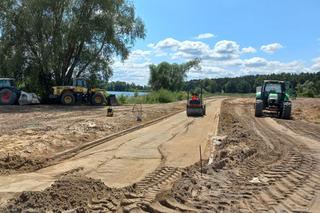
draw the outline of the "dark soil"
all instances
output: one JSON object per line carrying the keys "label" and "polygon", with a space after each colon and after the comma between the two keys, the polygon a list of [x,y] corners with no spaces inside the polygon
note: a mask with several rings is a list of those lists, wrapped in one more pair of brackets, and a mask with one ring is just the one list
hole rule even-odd
{"label": "dark soil", "polygon": [[92,201],[93,199],[106,198],[111,198],[118,200],[122,197],[123,193],[119,190],[112,189],[106,186],[102,181],[89,178],[80,175],[70,174],[62,177],[58,180],[50,187],[43,191],[39,192],[24,192],[20,193],[17,197],[9,202],[5,210],[0,211],[9,212],[20,212],[29,210],[31,212],[45,212],[50,210],[54,212],[59,212],[64,210],[73,209],[78,212],[88,212],[88,206]]}
{"label": "dark soil", "polygon": [[6,157],[2,158],[0,158],[0,175],[6,175],[14,173],[31,171],[39,169],[43,167],[47,161],[46,159],[33,159],[24,157],[17,155],[7,155]]}

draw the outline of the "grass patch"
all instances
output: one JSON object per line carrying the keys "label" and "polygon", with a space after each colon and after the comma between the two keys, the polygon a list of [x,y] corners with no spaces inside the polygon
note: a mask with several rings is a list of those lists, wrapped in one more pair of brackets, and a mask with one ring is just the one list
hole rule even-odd
{"label": "grass patch", "polygon": [[119,103],[122,104],[147,104],[164,103],[168,103],[177,101],[184,100],[188,97],[186,92],[174,92],[163,89],[161,89],[157,91],[153,91],[148,94],[144,96],[137,96],[131,97],[120,95],[118,98]]}
{"label": "grass patch", "polygon": [[[153,91],[148,94],[144,96],[138,96],[136,95],[132,97],[130,97],[122,95],[118,96],[118,100],[120,104],[124,105],[125,104],[150,104],[163,103],[167,103],[179,101],[188,99],[187,98],[188,93],[183,91],[177,92],[173,92],[168,90],[162,89],[157,91]],[[203,98],[218,96],[237,97],[246,97],[251,98],[255,97],[255,93],[241,94],[243,93],[212,93],[204,92],[203,94]]]}

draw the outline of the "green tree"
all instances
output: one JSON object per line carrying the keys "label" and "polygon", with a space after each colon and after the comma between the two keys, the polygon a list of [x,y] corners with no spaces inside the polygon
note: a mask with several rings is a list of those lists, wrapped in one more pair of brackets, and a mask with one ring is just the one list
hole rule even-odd
{"label": "green tree", "polygon": [[70,83],[72,77],[90,77],[94,84],[99,79],[107,80],[112,74],[110,66],[113,58],[117,56],[124,60],[128,57],[130,50],[138,38],[145,38],[145,29],[142,20],[136,16],[134,5],[126,0],[30,0],[26,1],[16,0],[1,0],[0,6],[0,75],[11,77],[24,82],[43,96],[48,95],[52,85],[65,85]]}
{"label": "green tree", "polygon": [[149,66],[150,72],[150,76],[149,83],[152,89],[155,90],[166,89],[172,91],[176,91],[181,90],[188,71],[193,68],[198,69],[200,69],[200,61],[199,59],[195,59],[188,62],[182,64],[178,64],[174,63],[172,64],[165,62],[159,63],[161,64],[155,65],[153,64]]}
{"label": "green tree", "polygon": [[237,92],[244,93],[249,93],[251,91],[251,87],[249,83],[248,82],[244,80],[240,80],[237,84]]}

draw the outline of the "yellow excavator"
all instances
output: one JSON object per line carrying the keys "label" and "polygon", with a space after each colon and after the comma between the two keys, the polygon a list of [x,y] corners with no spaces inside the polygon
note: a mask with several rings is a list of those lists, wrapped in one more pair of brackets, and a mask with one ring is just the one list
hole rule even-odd
{"label": "yellow excavator", "polygon": [[53,102],[58,103],[65,105],[73,105],[77,103],[96,105],[96,106],[107,105],[111,106],[118,105],[118,102],[115,95],[108,95],[104,89],[96,88],[88,88],[86,79],[80,78],[76,78],[72,80],[72,85],[68,86],[55,86],[51,89],[53,89],[53,93],[49,97]]}

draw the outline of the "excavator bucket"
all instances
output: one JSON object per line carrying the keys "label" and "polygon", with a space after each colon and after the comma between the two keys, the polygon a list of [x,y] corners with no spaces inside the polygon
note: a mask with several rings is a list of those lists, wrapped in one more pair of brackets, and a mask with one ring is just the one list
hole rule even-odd
{"label": "excavator bucket", "polygon": [[107,98],[107,105],[110,106],[119,106],[119,103],[115,95],[109,95]]}

